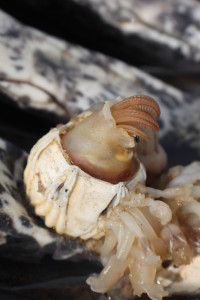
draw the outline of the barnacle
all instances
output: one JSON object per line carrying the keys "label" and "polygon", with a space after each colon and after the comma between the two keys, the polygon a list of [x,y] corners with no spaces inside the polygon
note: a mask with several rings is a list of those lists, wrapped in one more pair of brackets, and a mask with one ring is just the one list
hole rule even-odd
{"label": "barnacle", "polygon": [[[160,112],[158,106],[154,100],[145,96],[139,97],[135,96],[124,100],[119,103],[113,104],[107,102],[97,111],[90,110],[72,118],[69,123],[53,129],[46,135],[39,140],[30,153],[25,173],[26,192],[37,214],[45,217],[45,224],[50,227],[55,227],[56,232],[86,239],[93,236],[100,237],[105,234],[102,228],[102,213],[109,206],[116,206],[123,197],[128,193],[128,189],[133,188],[138,181],[145,182],[146,174],[143,166],[136,157],[134,136],[139,135],[143,138],[150,139],[144,131],[147,127],[158,130],[156,119]],[[120,114],[125,116],[120,119]],[[126,125],[129,128],[127,132]]]}
{"label": "barnacle", "polygon": [[98,251],[104,268],[100,274],[91,276],[87,281],[93,291],[104,293],[120,285],[121,291],[130,291],[139,296],[143,293],[147,293],[151,299],[160,299],[167,294],[163,278],[169,277],[169,273],[163,275],[162,263],[166,260],[178,266],[184,266],[191,263],[192,258],[198,253],[199,245],[199,202],[194,193],[200,194],[198,189],[193,188],[194,181],[188,184],[183,181],[188,176],[183,175],[177,184],[176,179],[181,172],[180,168],[170,172],[161,190],[148,187],[145,183],[147,174],[154,178],[162,172],[167,161],[165,152],[159,144],[156,133],[159,128],[157,120],[160,114],[159,106],[153,99],[147,96],[133,96],[118,102],[107,102],[73,117],[67,125],[60,125],[53,129],[38,141],[30,153],[24,175],[27,195],[37,214],[44,217],[46,226],[53,227],[59,233],[85,240],[87,247],[91,247],[90,241],[100,240]]}

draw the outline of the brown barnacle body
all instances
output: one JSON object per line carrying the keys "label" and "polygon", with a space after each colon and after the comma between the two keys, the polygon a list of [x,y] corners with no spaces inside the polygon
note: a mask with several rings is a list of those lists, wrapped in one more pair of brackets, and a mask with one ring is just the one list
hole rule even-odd
{"label": "brown barnacle body", "polygon": [[133,96],[113,105],[105,104],[102,110],[97,111],[90,115],[64,135],[62,137],[62,145],[70,159],[72,163],[78,166],[93,177],[113,183],[117,183],[121,181],[127,181],[138,171],[139,163],[135,156],[136,148],[136,142],[138,137],[146,141],[150,141],[151,132],[147,133],[145,131],[149,130],[157,132],[159,128],[156,118],[160,116],[160,109],[156,102],[151,98],[147,96]]}

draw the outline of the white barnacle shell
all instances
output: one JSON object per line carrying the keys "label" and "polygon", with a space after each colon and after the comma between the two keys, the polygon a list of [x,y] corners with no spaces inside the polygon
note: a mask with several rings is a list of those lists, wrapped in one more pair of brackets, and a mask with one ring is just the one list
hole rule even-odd
{"label": "white barnacle shell", "polygon": [[[129,274],[130,283],[135,294],[139,296],[145,291],[151,299],[160,299],[167,294],[155,281],[157,272],[161,266],[161,255],[168,257],[168,246],[169,236],[168,231],[172,217],[172,212],[168,204],[150,197],[152,193],[168,195],[169,192],[155,191],[145,186],[146,172],[143,166],[139,161],[137,155],[143,149],[135,147],[139,137],[151,140],[146,130],[148,128],[158,131],[158,125],[155,118],[159,115],[159,107],[151,98],[144,96],[137,96],[128,98],[113,105],[106,103],[98,110],[87,111],[73,118],[68,124],[52,129],[49,133],[39,140],[30,153],[25,173],[26,192],[38,215],[43,216],[48,227],[54,227],[58,233],[80,238],[86,240],[90,238],[97,239],[104,237],[98,245],[102,247],[98,248],[104,268],[100,274],[89,277],[87,281],[93,291],[103,293],[110,291],[121,279],[124,273]],[[154,148],[149,151],[145,154],[154,153]],[[161,230],[166,227],[164,234]],[[161,232],[164,237],[162,241]],[[156,161],[152,159],[152,164]],[[154,143],[155,139],[150,141]]]}
{"label": "white barnacle shell", "polygon": [[141,163],[137,173],[130,179],[126,182],[120,182],[115,184],[98,179],[93,177],[82,170],[78,166],[71,164],[70,160],[62,146],[61,139],[61,135],[72,127],[73,125],[78,123],[92,113],[90,110],[81,114],[66,125],[59,126],[53,129],[39,140],[32,149],[28,159],[27,166],[25,170],[24,177],[26,188],[26,193],[35,209],[37,215],[44,217],[46,226],[54,228],[60,234],[65,234],[74,237],[79,237],[83,239],[94,238],[101,238],[104,234],[103,222],[104,218],[110,211],[114,207],[125,197],[128,192],[128,186],[133,189],[137,182],[144,182],[146,178],[146,173]]}

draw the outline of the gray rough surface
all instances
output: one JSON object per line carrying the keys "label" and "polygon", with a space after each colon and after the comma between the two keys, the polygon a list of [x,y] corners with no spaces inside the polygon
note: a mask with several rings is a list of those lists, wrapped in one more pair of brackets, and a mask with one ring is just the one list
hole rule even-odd
{"label": "gray rough surface", "polygon": [[[61,115],[67,114],[71,115],[79,112],[98,102],[116,99],[121,99],[131,95],[140,94],[146,94],[153,97],[159,104],[161,108],[161,121],[160,137],[164,138],[169,132],[174,134],[174,128],[178,128],[185,139],[191,140],[189,130],[191,121],[194,111],[197,116],[198,103],[200,98],[183,92],[137,69],[110,57],[91,51],[82,48],[49,36],[38,31],[22,25],[11,17],[0,11],[0,54],[2,59],[0,61],[0,91],[6,94],[22,108],[36,108],[38,111],[43,110]],[[199,133],[198,122],[192,125],[194,126],[198,135]],[[190,122],[181,122],[186,119]],[[198,141],[194,142],[199,145]]]}
{"label": "gray rough surface", "polygon": [[173,88],[137,69],[110,57],[105,56],[82,48],[46,35],[38,31],[22,25],[4,13],[0,11],[0,54],[3,58],[0,62],[1,73],[0,76],[0,90],[9,95],[22,107],[31,107],[53,111],[58,114],[76,113],[87,108],[96,102],[126,97],[130,95],[139,94],[147,94],[156,98],[160,105],[163,112],[163,118],[166,113],[164,108],[176,107],[185,102],[186,98],[184,94],[177,89]]}
{"label": "gray rough surface", "polygon": [[177,56],[177,54],[192,62],[195,62],[199,64],[200,60],[200,9],[200,5],[198,1],[193,0],[189,1],[185,0],[170,0],[166,1],[162,0],[150,0],[146,1],[136,0],[112,0],[108,1],[104,0],[75,0],[76,2],[89,7],[95,12],[100,15],[103,20],[107,23],[118,29],[122,34],[127,35],[127,39],[132,39],[131,35],[138,36],[144,39],[144,40],[157,43],[157,45],[162,44],[167,48],[171,49],[172,56]]}

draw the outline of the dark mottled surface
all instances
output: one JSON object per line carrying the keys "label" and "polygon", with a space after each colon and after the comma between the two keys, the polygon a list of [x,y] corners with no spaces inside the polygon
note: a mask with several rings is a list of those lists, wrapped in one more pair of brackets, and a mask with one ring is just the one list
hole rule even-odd
{"label": "dark mottled surface", "polygon": [[[172,84],[192,91],[199,90],[199,26],[200,5],[198,0],[171,0],[167,1],[157,0],[143,1],[137,0],[113,0],[109,1],[101,0],[77,0],[59,1],[53,0],[49,1],[43,0],[19,0],[15,6],[12,0],[1,0],[1,7],[25,23],[43,30],[48,33],[89,48],[115,57],[137,66],[158,77],[163,78]],[[26,14],[22,13],[26,10]]]}
{"label": "dark mottled surface", "polygon": [[[0,299],[6,300],[31,299],[96,299],[105,300],[107,296],[99,296],[89,291],[85,283],[87,275],[99,270],[100,266],[94,255],[88,253],[82,244],[76,241],[57,236],[53,231],[45,228],[43,221],[35,215],[25,196],[23,182],[23,171],[26,161],[27,153],[35,142],[51,128],[60,122],[66,122],[71,114],[79,112],[100,101],[124,97],[134,94],[147,94],[155,98],[161,107],[160,138],[169,156],[169,166],[177,164],[187,164],[195,160],[200,160],[200,102],[198,83],[199,69],[199,2],[195,1],[176,0],[165,2],[156,0],[146,1],[133,0],[129,1],[98,1],[97,6],[95,0],[37,1],[19,0],[16,6],[9,0],[2,0],[0,6],[13,14],[26,23],[42,29],[52,34],[108,54],[114,57],[109,57],[52,37],[23,25],[11,17],[0,11],[0,92],[0,261]],[[166,79],[181,88],[175,88],[143,72],[144,69],[157,76]],[[170,298],[176,299],[199,300],[198,296],[184,296]],[[116,57],[135,65],[134,67],[116,60]],[[190,79],[185,81],[185,76]]]}
{"label": "dark mottled surface", "polygon": [[46,228],[40,218],[36,217],[25,196],[23,181],[23,171],[27,156],[25,153],[4,140],[0,139],[0,244],[0,299],[35,299],[42,297],[45,299],[54,299],[56,293],[61,300],[65,296],[75,299],[82,294],[82,289],[86,296],[91,294],[85,282],[88,275],[101,267],[98,261],[92,253],[88,253],[82,243],[56,235],[54,232]]}

